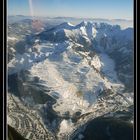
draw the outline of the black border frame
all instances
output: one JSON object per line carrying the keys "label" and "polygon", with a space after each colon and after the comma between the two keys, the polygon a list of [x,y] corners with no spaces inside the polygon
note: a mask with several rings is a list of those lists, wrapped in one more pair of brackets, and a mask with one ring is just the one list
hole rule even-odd
{"label": "black border frame", "polygon": [[7,140],[7,108],[6,110],[7,106],[7,83],[6,78],[7,80],[6,76],[7,78],[7,60],[6,56],[7,50],[6,45],[7,47],[7,0],[3,0],[3,6],[2,4],[3,8],[3,122],[2,120],[3,124],[3,132],[2,137],[3,135],[3,140]]}
{"label": "black border frame", "polygon": [[[4,79],[3,74],[4,70],[3,69],[3,59],[4,61],[3,57],[3,53],[4,39],[4,10],[3,12],[4,8],[4,3],[2,3],[2,5],[0,6],[2,6],[1,10],[2,10],[0,14],[1,14],[0,17],[2,17],[2,19],[0,23],[0,24],[2,28],[0,31],[2,32],[1,36],[1,40],[2,39],[0,43],[3,43],[1,44],[0,45],[1,45],[0,50],[0,51],[2,54],[0,56],[0,67],[1,65],[0,74],[1,72],[0,81],[0,91],[2,92],[0,92],[2,95],[1,97],[0,95],[0,101],[1,99],[0,103],[1,111],[2,113],[4,111],[3,106],[4,106],[3,95],[3,90],[4,92],[3,83],[3,77]],[[3,121],[4,117],[3,115],[4,114],[0,115],[0,121],[1,119],[2,123],[0,123],[0,128],[3,128],[3,123],[4,125]],[[2,132],[2,135],[1,135],[3,139],[3,130]]]}
{"label": "black border frame", "polygon": [[[0,48],[2,48],[2,55],[0,55],[1,58],[0,59],[1,63],[0,64],[2,64],[0,72],[2,73],[2,76],[0,78],[2,77],[2,80],[0,80],[1,89],[2,96],[0,96],[0,99],[3,101],[0,101],[0,107],[2,107],[2,109],[3,115],[0,115],[0,119],[2,120],[3,131],[2,132],[1,139],[5,140],[6,138],[7,140],[7,111],[6,113],[7,109],[6,110],[7,106],[7,54],[6,56],[7,50],[6,48],[7,44],[7,6],[8,0],[2,0],[3,4],[1,5],[2,7],[2,11],[3,15],[1,15],[2,19],[2,30],[3,32],[2,37],[3,35],[2,40],[3,44],[0,46],[4,46]],[[134,140],[137,140],[138,132],[138,107],[137,103],[138,105],[137,84],[137,59],[138,55],[137,54],[138,50],[137,39],[137,29],[138,31],[137,22],[138,24],[137,17],[137,7],[138,5],[137,0],[133,0],[133,12],[134,36]],[[0,128],[2,128],[1,125],[0,123]],[[1,85],[1,83],[2,83],[4,84]]]}
{"label": "black border frame", "polygon": [[137,133],[138,135],[137,130],[137,112],[138,114],[137,109],[137,102],[138,104],[137,100],[138,102],[137,91],[137,0],[133,0],[133,21],[134,35],[134,122],[133,135],[133,139],[136,140],[137,140]]}

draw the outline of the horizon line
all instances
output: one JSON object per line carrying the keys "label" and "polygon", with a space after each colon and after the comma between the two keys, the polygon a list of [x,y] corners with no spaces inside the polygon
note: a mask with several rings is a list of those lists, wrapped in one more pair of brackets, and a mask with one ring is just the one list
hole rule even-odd
{"label": "horizon line", "polygon": [[[45,15],[47,16],[43,15],[37,15],[32,17],[43,17],[46,18],[44,17],[55,18],[70,18],[81,19],[85,18],[83,19],[92,19],[105,20],[120,20],[133,21],[133,19],[121,18],[106,18],[92,17],[81,17],[67,16],[53,16]],[[6,15],[9,16],[23,16],[27,17],[25,16],[31,17],[33,16],[29,15],[24,15],[20,14],[16,15],[12,14],[14,15]]]}

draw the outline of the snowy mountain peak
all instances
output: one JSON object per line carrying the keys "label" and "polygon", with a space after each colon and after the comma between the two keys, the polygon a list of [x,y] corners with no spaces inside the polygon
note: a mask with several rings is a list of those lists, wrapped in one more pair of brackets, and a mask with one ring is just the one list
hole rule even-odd
{"label": "snowy mountain peak", "polygon": [[59,28],[64,29],[73,29],[74,25],[69,22],[65,22],[63,23],[57,26],[59,27],[56,28],[61,29]]}
{"label": "snowy mountain peak", "polygon": [[75,26],[78,28],[81,27],[87,27],[92,26],[93,28],[94,24],[92,21],[90,21],[86,22],[88,21],[83,21],[79,24]]}
{"label": "snowy mountain peak", "polygon": [[81,23],[77,25],[78,27],[78,25],[81,26],[86,26],[88,22],[84,21],[81,22]]}

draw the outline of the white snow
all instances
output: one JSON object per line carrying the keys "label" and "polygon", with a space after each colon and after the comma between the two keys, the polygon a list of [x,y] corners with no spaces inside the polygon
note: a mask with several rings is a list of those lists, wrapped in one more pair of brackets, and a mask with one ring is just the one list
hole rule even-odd
{"label": "white snow", "polygon": [[75,26],[72,24],[68,22],[65,22],[61,24],[57,26],[57,27],[56,31],[60,31],[66,29],[72,30]]}
{"label": "white snow", "polygon": [[11,118],[7,115],[7,123],[10,125],[12,125],[12,121],[13,122]]}
{"label": "white snow", "polygon": [[17,52],[16,51],[14,48],[10,48],[10,49],[12,52],[13,53]]}
{"label": "white snow", "polygon": [[39,39],[36,39],[35,42],[36,43],[40,41]]}
{"label": "white snow", "polygon": [[101,66],[102,64],[101,69],[101,70],[104,74],[105,72],[105,74],[110,81],[111,79],[113,83],[114,79],[116,81],[118,81],[117,75],[115,69],[115,61],[114,63],[113,59],[111,59],[108,55],[104,53],[100,53],[100,55],[99,56],[102,63]]}
{"label": "white snow", "polygon": [[85,27],[80,27],[81,33],[86,36],[87,36],[86,30]]}
{"label": "white snow", "polygon": [[[77,104],[78,100],[80,100],[77,96],[76,98],[76,93],[78,90],[76,86],[74,84],[64,80],[60,73],[57,71],[56,67],[53,63],[48,61],[49,60],[46,60],[42,63],[38,63],[40,64],[34,65],[31,69],[31,74],[35,76],[38,76],[41,80],[46,81],[46,85],[54,89],[52,90],[59,94],[58,95],[60,99],[59,98],[58,104],[62,101],[64,102],[58,106],[57,105],[54,109],[57,111],[58,110],[60,111],[61,109],[61,113],[71,110],[72,112],[73,104],[75,104],[77,109],[79,108],[80,103]],[[51,96],[55,95],[54,94],[52,91]],[[65,106],[67,103],[67,108],[65,108]]]}
{"label": "white snow", "polygon": [[94,28],[92,28],[93,39],[94,38],[95,38],[97,33],[99,32]]}
{"label": "white snow", "polygon": [[65,134],[66,133],[71,132],[71,131],[73,128],[73,124],[71,120],[70,119],[68,120],[64,120],[66,119],[62,120],[61,125],[60,123],[59,136],[61,134]]}
{"label": "white snow", "polygon": [[13,41],[18,40],[18,39],[14,37],[9,37],[8,35],[8,40],[12,40]]}
{"label": "white snow", "polygon": [[92,64],[96,69],[100,71],[101,68],[103,64],[98,55],[96,55],[92,58],[91,62],[91,66]]}

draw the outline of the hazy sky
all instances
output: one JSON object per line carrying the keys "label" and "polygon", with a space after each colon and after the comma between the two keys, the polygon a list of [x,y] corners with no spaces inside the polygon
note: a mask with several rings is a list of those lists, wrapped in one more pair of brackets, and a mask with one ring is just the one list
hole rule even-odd
{"label": "hazy sky", "polygon": [[[118,19],[133,19],[133,0],[8,0],[8,14],[11,15],[31,15],[33,14],[35,16],[57,16],[76,17],[84,17],[99,18]],[[33,4],[29,6],[29,3],[31,3]]]}

